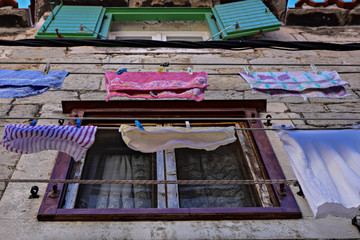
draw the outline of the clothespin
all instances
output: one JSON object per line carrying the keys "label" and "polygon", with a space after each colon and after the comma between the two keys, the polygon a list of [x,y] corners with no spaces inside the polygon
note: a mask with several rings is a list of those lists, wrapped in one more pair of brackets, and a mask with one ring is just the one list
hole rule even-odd
{"label": "clothespin", "polygon": [[150,95],[153,97],[158,97],[158,94],[152,91],[150,91]]}
{"label": "clothespin", "polygon": [[162,72],[163,70],[163,68],[159,68],[158,72]]}
{"label": "clothespin", "polygon": [[189,67],[188,66],[187,70],[189,74],[189,75],[193,75],[192,69]]}
{"label": "clothespin", "polygon": [[63,38],[65,37],[61,36],[61,34],[60,34],[58,29],[56,27],[55,31],[57,35],[57,37],[58,39]]}
{"label": "clothespin", "polygon": [[79,128],[80,128],[81,122],[80,118],[79,120],[78,118],[76,121],[76,127]]}
{"label": "clothespin", "polygon": [[135,120],[135,123],[137,127],[141,130],[146,130],[144,128],[138,120]]}
{"label": "clothespin", "polygon": [[30,126],[35,126],[37,122],[37,120],[32,121],[29,125]]}
{"label": "clothespin", "polygon": [[189,121],[185,121],[186,128],[190,128],[191,126],[190,127],[190,122]]}
{"label": "clothespin", "polygon": [[248,66],[244,66],[243,68],[244,68],[246,74],[248,75],[252,75],[252,74]]}
{"label": "clothespin", "polygon": [[317,69],[317,68],[314,64],[310,64],[310,66],[315,73],[317,74],[321,74],[321,71]]}
{"label": "clothespin", "polygon": [[127,72],[127,68],[123,68],[117,71],[117,75],[124,73],[122,72]]}
{"label": "clothespin", "polygon": [[50,69],[50,63],[48,63],[50,62],[46,63],[45,70],[44,68],[43,75],[47,75]]}

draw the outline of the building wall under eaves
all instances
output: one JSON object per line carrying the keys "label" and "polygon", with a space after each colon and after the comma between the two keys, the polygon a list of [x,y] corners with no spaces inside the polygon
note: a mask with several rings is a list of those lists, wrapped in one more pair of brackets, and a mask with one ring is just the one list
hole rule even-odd
{"label": "building wall under eaves", "polygon": [[[289,238],[304,239],[332,238],[359,239],[360,233],[351,223],[350,219],[329,216],[323,219],[314,219],[306,200],[296,194],[299,188],[291,187],[303,215],[303,219],[287,220],[190,221],[77,222],[39,222],[36,218],[47,184],[38,184],[40,199],[28,199],[33,183],[0,183],[0,231],[2,239],[241,239],[245,238],[266,239],[285,239]],[[320,70],[359,71],[358,67],[344,67],[343,64],[358,64],[360,60],[360,51],[347,52],[319,51],[285,51],[270,49],[252,49],[241,51],[210,49],[192,49],[138,48],[105,48],[83,47],[57,48],[33,47],[10,47],[0,46],[0,68],[5,69],[22,69],[43,70],[44,65],[34,64],[2,64],[1,62],[69,62],[67,65],[51,64],[51,70],[66,70],[70,72],[103,72],[127,67],[129,71],[157,71],[160,67],[144,65],[142,63],[166,62],[187,63],[196,71],[205,71],[209,73],[235,73],[243,70],[240,66],[191,65],[191,63],[278,63],[277,66],[253,66],[249,69],[256,71],[311,71],[310,66],[298,67],[283,67],[284,63],[305,64],[339,64],[335,66],[318,68]],[[260,114],[264,117],[270,113],[273,117],[295,118],[300,117],[313,118],[360,117],[360,74],[341,74],[342,78],[352,85],[346,89],[353,96],[342,99],[312,98],[305,101],[299,97],[271,97],[264,95],[254,95],[247,84],[236,75],[209,76],[208,81],[210,86],[205,93],[205,99],[267,99],[267,111]],[[61,100],[104,100],[106,96],[103,75],[79,74],[70,74],[65,80],[61,89],[48,91],[38,96],[19,99],[0,99],[0,117],[21,117],[25,116],[56,117],[64,116],[61,109]],[[0,146],[0,178],[49,178],[57,155],[56,151],[46,151],[34,154],[22,155],[6,151]],[[359,28],[313,29],[295,29],[284,26],[280,31],[264,34],[265,39],[289,41],[318,41],[344,43],[358,41]],[[266,131],[287,179],[296,179],[281,144],[275,133]],[[291,124],[301,127],[314,127],[355,125],[356,123],[348,121],[314,120],[304,121],[296,120],[272,121],[278,124]],[[8,123],[30,123],[26,120],[0,120],[0,137],[2,137],[4,125]],[[6,37],[6,39],[17,39],[33,37],[32,32],[25,32],[21,35]],[[100,65],[109,62],[124,62],[139,63],[139,65]],[[186,71],[187,66],[170,65],[169,71]],[[57,120],[39,120],[38,124],[57,124]],[[100,64],[75,65],[71,62],[95,62]]]}

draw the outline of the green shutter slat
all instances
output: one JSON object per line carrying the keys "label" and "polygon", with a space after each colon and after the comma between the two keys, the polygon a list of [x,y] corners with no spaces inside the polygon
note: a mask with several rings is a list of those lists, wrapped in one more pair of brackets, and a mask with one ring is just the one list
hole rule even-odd
{"label": "green shutter slat", "polygon": [[279,30],[281,25],[279,21],[276,18],[261,0],[246,0],[242,1],[218,5],[211,9],[213,13],[220,31],[224,31],[223,30],[236,22],[240,25],[240,29],[235,29],[235,26],[233,26],[222,33],[224,39],[251,35],[256,34],[260,29],[264,32]]}
{"label": "green shutter slat", "polygon": [[100,30],[101,26],[105,13],[105,9],[101,6],[73,6],[61,5],[56,7],[53,11],[55,17],[51,14],[45,22],[43,26],[36,35],[35,38],[57,38],[57,35],[54,29],[58,29],[59,33],[65,38],[88,39],[95,39],[99,37],[94,33],[86,29],[85,28],[83,32],[79,32],[81,24],[97,32]]}

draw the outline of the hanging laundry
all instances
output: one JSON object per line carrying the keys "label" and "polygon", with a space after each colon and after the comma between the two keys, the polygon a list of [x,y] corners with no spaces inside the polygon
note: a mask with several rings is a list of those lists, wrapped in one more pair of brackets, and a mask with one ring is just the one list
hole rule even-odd
{"label": "hanging laundry", "polygon": [[[305,196],[315,217],[320,218],[325,217],[329,214],[342,217],[353,218],[358,212],[360,205],[360,130],[353,129],[335,130],[287,130],[279,126],[272,127],[278,129],[277,133],[283,144],[295,174],[301,186]],[[359,125],[353,128],[360,128]],[[291,126],[286,129],[292,128]]]}
{"label": "hanging laundry", "polygon": [[73,126],[43,125],[32,126],[19,124],[9,124],[5,126],[2,142],[3,147],[10,151],[23,154],[34,153],[46,150],[57,150],[68,154],[73,157],[75,161],[80,160],[87,150],[93,143],[95,139],[95,135],[97,128],[96,126],[83,126],[80,128]]}
{"label": "hanging laundry", "polygon": [[195,127],[191,128],[177,127],[144,127],[145,130],[142,130],[137,127],[123,124],[118,131],[121,132],[123,140],[127,145],[131,149],[147,153],[160,151],[168,149],[179,148],[183,148],[204,149],[208,151],[216,149],[217,147],[231,143],[236,140],[234,127]]}
{"label": "hanging laundry", "polygon": [[44,76],[42,71],[22,70],[17,71],[13,70],[8,70],[0,69],[0,98],[22,98],[37,95],[42,93],[48,90],[49,88],[60,89],[64,79],[68,75],[68,71],[50,71]]}
{"label": "hanging laundry", "polygon": [[305,100],[309,97],[317,97],[340,98],[351,96],[351,94],[347,93],[344,86],[350,84],[347,82],[342,80],[336,71],[323,71],[319,74],[308,72],[294,71],[296,72],[251,72],[249,73],[239,72],[240,76],[249,84],[253,91],[253,93],[258,93],[283,96],[302,96]]}
{"label": "hanging laundry", "polygon": [[203,72],[199,72],[191,74],[184,72],[123,72],[119,75],[115,72],[105,72],[105,84],[108,95],[107,96],[106,101],[115,96],[125,96],[131,98],[145,98],[149,99],[172,98],[184,98],[197,101],[202,101],[205,89],[210,84],[207,84],[207,73]]}

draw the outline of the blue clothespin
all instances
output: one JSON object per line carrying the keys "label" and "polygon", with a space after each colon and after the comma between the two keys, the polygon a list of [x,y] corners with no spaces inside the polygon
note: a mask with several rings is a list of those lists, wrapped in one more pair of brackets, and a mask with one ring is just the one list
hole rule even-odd
{"label": "blue clothespin", "polygon": [[124,73],[122,72],[127,72],[127,68],[123,68],[117,71],[117,73],[118,75]]}
{"label": "blue clothespin", "polygon": [[29,125],[30,126],[35,126],[37,122],[37,120],[32,121]]}
{"label": "blue clothespin", "polygon": [[80,118],[79,120],[78,118],[76,122],[76,127],[79,128],[80,128],[81,122]]}
{"label": "blue clothespin", "polygon": [[142,130],[146,130],[144,128],[138,120],[135,120],[135,123],[138,128]]}

